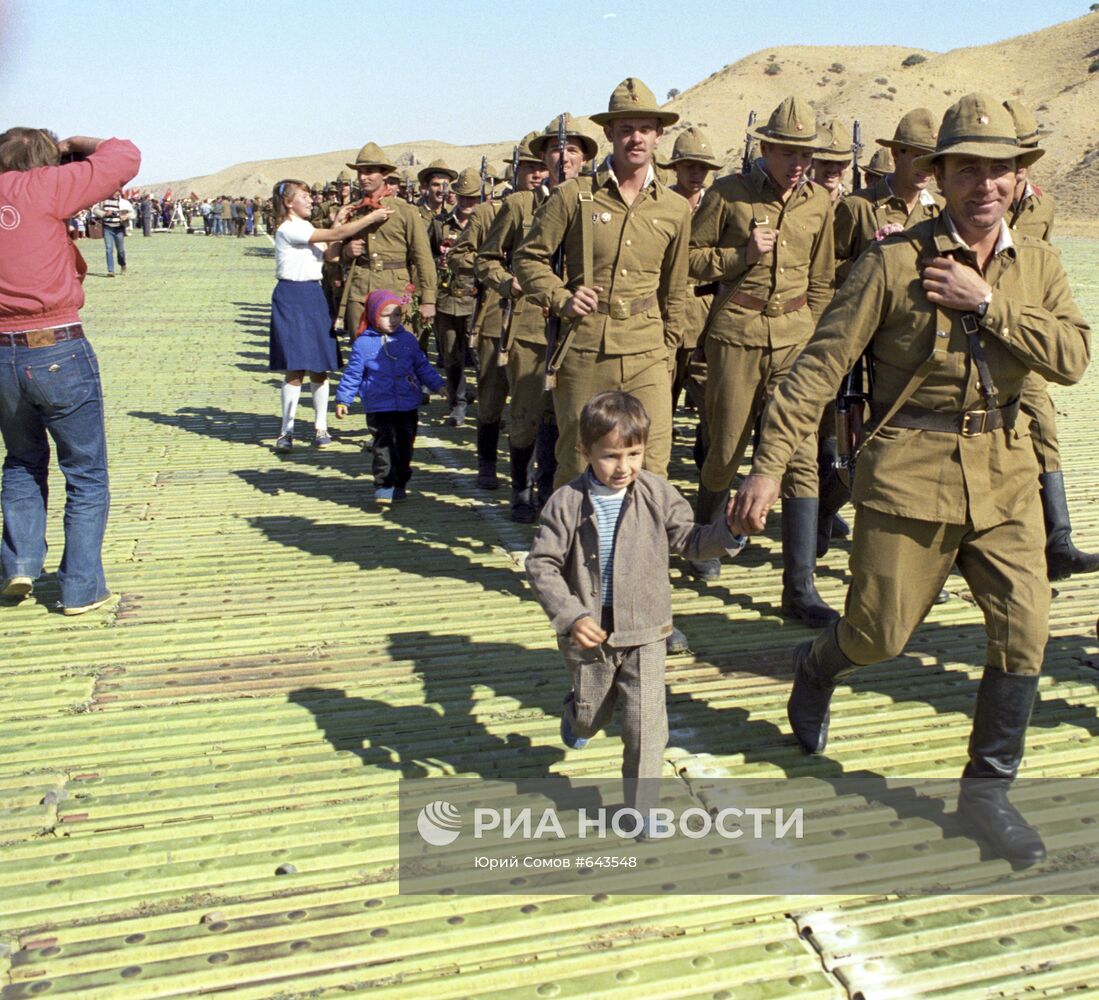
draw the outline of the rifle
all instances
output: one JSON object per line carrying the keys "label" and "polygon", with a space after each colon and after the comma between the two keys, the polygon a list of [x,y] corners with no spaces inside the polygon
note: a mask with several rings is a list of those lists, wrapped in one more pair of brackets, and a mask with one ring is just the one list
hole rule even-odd
{"label": "rifle", "polygon": [[749,112],[745,142],[745,146],[742,158],[741,173],[745,176],[750,172],[753,160],[752,153],[754,140],[750,133],[756,121],[756,113],[754,109]]}
{"label": "rifle", "polygon": [[857,191],[862,188],[859,161],[863,151],[863,145],[861,137],[861,124],[859,120],[855,120],[853,124],[852,159],[852,190]]}
{"label": "rifle", "polygon": [[849,490],[854,477],[855,461],[863,442],[866,415],[873,392],[873,370],[871,357],[868,350],[856,362],[843,381],[836,399],[835,424],[837,443],[837,454],[833,464],[838,477]]}
{"label": "rifle", "polygon": [[[504,298],[502,309],[500,342],[497,357],[497,363],[501,366],[506,366],[508,362],[510,347],[512,321],[514,309],[514,297],[509,295]],[[518,191],[517,175],[520,158],[520,148],[518,144],[513,147],[512,166],[512,191]],[[512,264],[512,250],[510,246],[505,255],[505,269],[510,275]]]}
{"label": "rifle", "polygon": [[[561,328],[560,318],[554,314],[551,309],[547,318],[546,327],[546,359],[544,371],[545,388],[549,390],[555,387],[557,367],[554,360]],[[565,180],[565,151],[567,139],[565,114],[558,118],[557,137],[557,148],[559,156],[556,182],[561,185]],[[561,280],[564,276],[564,247],[563,242],[552,255],[551,266],[554,274]]]}
{"label": "rifle", "polygon": [[488,165],[487,156],[483,156],[481,162],[479,175],[480,179],[479,199],[482,204],[486,201],[486,196],[485,192],[487,179]]}

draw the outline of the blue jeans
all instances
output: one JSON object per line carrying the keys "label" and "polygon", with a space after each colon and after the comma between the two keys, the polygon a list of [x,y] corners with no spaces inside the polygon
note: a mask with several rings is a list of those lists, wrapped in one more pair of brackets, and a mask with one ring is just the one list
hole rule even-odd
{"label": "blue jeans", "polygon": [[107,268],[109,273],[114,273],[114,254],[117,247],[118,261],[123,270],[126,266],[126,260],[124,244],[125,227],[114,228],[104,225],[103,230],[103,238],[105,247]]}
{"label": "blue jeans", "polygon": [[75,340],[39,348],[0,346],[0,430],[6,451],[0,485],[0,509],[3,519],[0,565],[4,577],[21,576],[38,577],[43,569],[47,550],[46,539],[47,482],[50,460],[49,438],[53,438],[59,465],[67,483],[64,522],[65,548],[57,574],[63,607],[81,607],[108,595],[102,563],[102,544],[108,515],[109,495],[102,395],[97,358],[88,340]]}

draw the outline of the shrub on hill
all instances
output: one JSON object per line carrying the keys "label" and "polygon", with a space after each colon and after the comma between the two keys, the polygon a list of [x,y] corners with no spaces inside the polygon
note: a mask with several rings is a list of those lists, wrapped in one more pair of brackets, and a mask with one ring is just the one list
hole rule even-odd
{"label": "shrub on hill", "polygon": [[926,57],[918,53],[913,53],[906,57],[901,63],[902,67],[911,67],[923,63],[927,61]]}

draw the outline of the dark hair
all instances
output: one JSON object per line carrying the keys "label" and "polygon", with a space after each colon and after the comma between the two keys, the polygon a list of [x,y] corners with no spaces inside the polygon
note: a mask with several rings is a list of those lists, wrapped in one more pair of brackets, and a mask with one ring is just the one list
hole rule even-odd
{"label": "dark hair", "polygon": [[285,202],[293,197],[296,189],[309,190],[309,186],[303,181],[295,179],[284,179],[274,185],[272,199],[274,215],[274,226],[278,226],[288,217],[289,213]]}
{"label": "dark hair", "polygon": [[583,448],[588,451],[601,439],[614,431],[626,446],[646,445],[651,422],[650,418],[641,402],[634,396],[618,390],[599,392],[586,403],[581,412],[579,424],[579,439]]}
{"label": "dark hair", "polygon": [[48,130],[24,127],[13,127],[0,134],[0,172],[13,171],[27,171],[41,167],[58,165],[60,158],[60,152],[56,135]]}

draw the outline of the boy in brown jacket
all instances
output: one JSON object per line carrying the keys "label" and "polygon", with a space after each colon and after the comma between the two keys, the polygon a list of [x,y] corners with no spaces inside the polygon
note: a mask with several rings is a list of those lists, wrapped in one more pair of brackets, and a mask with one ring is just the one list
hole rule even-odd
{"label": "boy in brown jacket", "polygon": [[668,732],[664,685],[665,639],[673,627],[668,572],[670,551],[692,560],[737,555],[747,539],[733,535],[722,519],[706,525],[695,524],[690,506],[668,481],[642,469],[651,418],[636,398],[620,391],[606,391],[593,396],[580,413],[578,448],[588,467],[583,473],[550,495],[525,566],[536,597],[549,617],[572,682],[561,721],[562,741],[576,750],[608,722],[620,701],[626,805],[641,812],[643,836],[645,812],[656,804],[655,792],[640,794],[639,779],[659,779]]}

